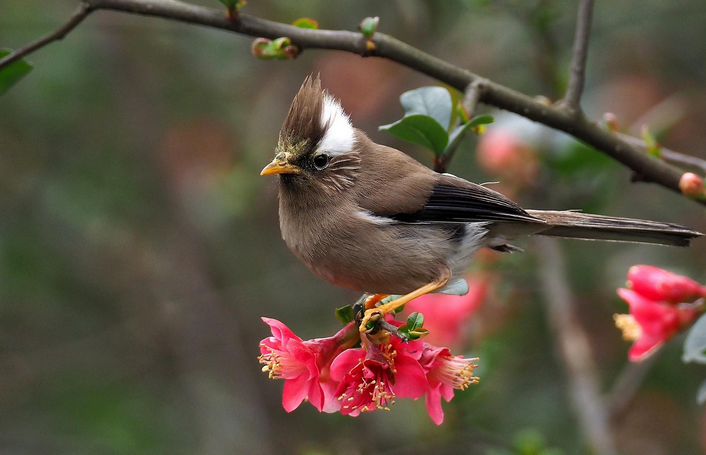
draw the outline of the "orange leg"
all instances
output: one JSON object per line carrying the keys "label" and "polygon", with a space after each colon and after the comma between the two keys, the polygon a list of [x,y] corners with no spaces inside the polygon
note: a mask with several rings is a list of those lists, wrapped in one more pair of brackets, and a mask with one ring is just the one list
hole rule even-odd
{"label": "orange leg", "polygon": [[392,301],[378,307],[372,307],[368,308],[366,300],[366,309],[362,320],[358,330],[362,333],[368,332],[367,326],[368,322],[379,320],[387,314],[393,312],[398,308],[416,298],[441,288],[447,283],[450,277],[450,273],[447,269],[441,278],[431,283],[425,285],[412,292],[402,296]]}
{"label": "orange leg", "polygon": [[388,297],[388,295],[386,294],[375,294],[366,298],[364,308],[367,310],[375,307],[377,303],[378,303],[382,300]]}

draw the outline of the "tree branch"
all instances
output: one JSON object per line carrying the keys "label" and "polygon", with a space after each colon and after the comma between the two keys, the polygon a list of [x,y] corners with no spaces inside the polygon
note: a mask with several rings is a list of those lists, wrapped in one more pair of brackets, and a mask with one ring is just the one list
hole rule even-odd
{"label": "tree branch", "polygon": [[567,90],[562,105],[571,113],[575,115],[581,114],[580,101],[584,87],[586,65],[591,24],[592,22],[593,0],[581,0],[579,6],[576,31],[575,36],[571,69]]}
{"label": "tree branch", "polygon": [[550,322],[558,344],[558,350],[569,380],[570,396],[582,432],[593,453],[607,455],[618,455],[608,421],[608,413],[601,398],[598,376],[595,363],[591,355],[590,344],[586,333],[577,319],[574,300],[568,285],[563,253],[556,239],[540,237],[536,239],[542,264],[540,275],[544,297]]}
{"label": "tree branch", "polygon": [[[665,161],[673,163],[680,166],[699,170],[702,174],[706,175],[706,160],[700,158],[687,155],[662,147],[660,147],[660,157]],[[626,141],[646,151],[647,145],[643,140],[623,133],[616,133],[617,136]]]}
{"label": "tree branch", "polygon": [[9,54],[0,60],[0,70],[4,67],[45,46],[52,42],[62,39],[86,18],[90,12],[90,6],[86,3],[81,3],[67,22],[55,31]]}
{"label": "tree branch", "polygon": [[[89,13],[98,10],[109,10],[162,18],[220,29],[255,37],[264,37],[272,39],[285,36],[301,49],[325,49],[345,51],[365,56],[375,56],[387,59],[416,70],[462,91],[476,81],[485,87],[478,101],[512,112],[569,134],[620,162],[641,176],[643,181],[653,182],[679,193],[679,181],[683,172],[671,165],[648,155],[639,148],[581,116],[574,115],[560,105],[548,106],[527,96],[448,63],[385,34],[375,33],[372,39],[376,47],[372,52],[366,49],[366,38],[360,33],[348,31],[316,30],[304,29],[239,13],[231,22],[222,11],[196,6],[176,0],[84,0],[78,20],[72,19],[55,33],[24,48],[21,56],[27,55],[69,32]],[[706,201],[691,199],[705,206]]]}

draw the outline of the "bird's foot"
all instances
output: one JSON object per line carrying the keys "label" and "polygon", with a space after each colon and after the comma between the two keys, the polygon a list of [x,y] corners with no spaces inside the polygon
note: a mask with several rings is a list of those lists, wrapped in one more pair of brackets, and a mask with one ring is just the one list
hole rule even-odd
{"label": "bird's foot", "polygon": [[360,333],[370,333],[377,328],[380,321],[384,321],[384,316],[393,312],[410,301],[416,298],[441,288],[447,283],[450,277],[450,272],[446,269],[440,279],[425,285],[412,292],[379,306],[367,309],[367,305],[359,326]]}

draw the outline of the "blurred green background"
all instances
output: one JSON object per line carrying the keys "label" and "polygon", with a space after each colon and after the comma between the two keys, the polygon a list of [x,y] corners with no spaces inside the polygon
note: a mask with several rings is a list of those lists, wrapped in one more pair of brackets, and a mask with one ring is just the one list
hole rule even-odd
{"label": "blurred green background", "polygon": [[[546,315],[533,241],[518,242],[528,253],[504,258],[495,266],[502,282],[471,322],[464,353],[481,356],[480,382],[445,406],[446,422],[437,428],[426,415],[423,402],[399,401],[389,413],[375,412],[357,418],[320,414],[307,405],[288,415],[280,405],[282,383],[268,380],[257,361],[258,341],[269,333],[259,316],[279,318],[305,339],[332,334],[339,327],[332,310],[358,298],[313,276],[285,247],[278,230],[276,180],[257,176],[271,157],[290,102],[306,74],[320,71],[323,83],[342,103],[356,125],[378,142],[400,148],[429,165],[429,154],[376,129],[401,117],[399,94],[436,81],[390,62],[337,52],[306,50],[296,61],[264,62],[250,56],[250,38],[220,31],[117,13],[97,12],[63,40],[30,56],[36,69],[0,100],[0,453],[25,454],[439,453],[548,453],[542,445],[566,453],[587,453],[568,397],[567,380]],[[380,16],[380,30],[455,64],[523,92],[557,99],[568,71],[577,5],[575,1],[466,0],[328,1],[249,0],[245,13],[288,23],[301,16],[315,17],[323,28],[353,30],[365,16]],[[706,158],[706,3],[700,0],[597,1],[584,105],[592,119],[612,111],[627,130],[647,122],[669,148]],[[515,194],[518,202],[538,208],[574,209],[681,223],[705,231],[703,208],[662,188],[630,183],[627,169],[545,128],[515,121],[507,113],[488,129],[508,125],[528,138],[542,163],[537,184]],[[561,241],[582,324],[588,332],[606,397],[625,365],[628,346],[613,325],[612,314],[626,310],[615,294],[631,265],[648,262],[704,281],[705,240],[688,249]],[[622,454],[706,453],[706,416],[695,400],[696,389],[706,374],[704,367],[681,364],[681,337],[664,348],[628,407],[610,423]],[[3,0],[0,4],[0,47],[16,48],[60,26],[77,6],[75,1]],[[468,138],[449,171],[477,182],[495,180],[478,169],[474,154],[476,139]],[[215,0],[193,0],[199,5],[221,8]]]}

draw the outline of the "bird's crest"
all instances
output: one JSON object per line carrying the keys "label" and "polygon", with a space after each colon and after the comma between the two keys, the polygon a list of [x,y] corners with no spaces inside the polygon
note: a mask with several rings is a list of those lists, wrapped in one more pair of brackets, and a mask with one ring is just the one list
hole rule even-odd
{"label": "bird's crest", "polygon": [[307,76],[293,101],[280,133],[279,147],[295,148],[292,152],[298,154],[318,149],[322,149],[332,154],[338,154],[350,151],[353,147],[355,140],[355,134],[349,118],[345,113],[338,101],[322,88],[319,75],[315,77]]}

